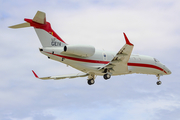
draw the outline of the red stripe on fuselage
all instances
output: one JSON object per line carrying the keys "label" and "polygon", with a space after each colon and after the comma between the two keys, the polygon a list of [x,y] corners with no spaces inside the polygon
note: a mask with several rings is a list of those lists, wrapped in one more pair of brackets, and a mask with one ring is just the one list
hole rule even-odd
{"label": "red stripe on fuselage", "polygon": [[167,74],[167,72],[161,68],[157,66],[149,64],[137,63],[128,63],[128,67],[129,66],[141,67],[152,68],[162,71]]}
{"label": "red stripe on fuselage", "polygon": [[[72,57],[61,55],[55,54],[49,53],[51,52],[46,52],[46,53],[60,57],[65,58],[71,60],[83,62],[93,63],[102,64],[107,64],[111,61],[107,61],[93,60],[85,59]],[[140,67],[151,68],[156,69],[162,71],[167,74],[167,72],[161,68],[157,66],[149,64],[137,63],[128,63],[127,62],[128,66]]]}

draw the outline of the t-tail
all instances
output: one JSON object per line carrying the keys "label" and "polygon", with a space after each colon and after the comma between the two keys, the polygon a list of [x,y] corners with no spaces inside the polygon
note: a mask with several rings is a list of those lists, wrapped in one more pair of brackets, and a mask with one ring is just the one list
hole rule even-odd
{"label": "t-tail", "polygon": [[8,27],[11,28],[15,28],[13,29],[28,27],[34,27],[35,30],[41,43],[43,47],[58,47],[67,45],[54,31],[51,27],[51,24],[50,23],[46,21],[46,14],[44,12],[38,11],[37,12],[33,19],[26,19],[26,18],[23,20],[27,22],[20,24]]}

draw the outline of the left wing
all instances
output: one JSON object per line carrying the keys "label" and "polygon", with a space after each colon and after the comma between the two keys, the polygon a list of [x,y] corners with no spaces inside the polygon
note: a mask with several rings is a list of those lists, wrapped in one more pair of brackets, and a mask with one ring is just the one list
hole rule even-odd
{"label": "left wing", "polygon": [[85,77],[89,75],[90,74],[85,73],[81,73],[68,75],[55,76],[43,77],[38,77],[36,73],[32,70],[32,71],[36,78],[44,80],[51,79],[57,80],[61,79],[70,78],[83,77]]}
{"label": "left wing", "polygon": [[111,71],[109,72],[111,73],[116,72],[114,73],[119,73],[119,74],[128,72],[128,66],[127,64],[128,62],[134,46],[132,43],[131,44],[127,37],[125,33],[123,33],[125,38],[126,43],[119,51],[116,55],[111,61],[111,62],[106,65],[106,66],[101,69],[104,73]]}

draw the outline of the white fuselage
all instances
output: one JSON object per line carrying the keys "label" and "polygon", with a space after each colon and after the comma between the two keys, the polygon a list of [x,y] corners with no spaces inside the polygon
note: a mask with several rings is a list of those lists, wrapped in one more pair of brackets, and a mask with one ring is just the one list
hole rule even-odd
{"label": "white fuselage", "polygon": [[[92,72],[96,74],[97,75],[104,75],[101,70],[100,72],[99,69],[104,67],[106,65],[113,59],[116,54],[115,52],[110,52],[102,50],[97,50],[96,48],[94,56],[88,57],[82,57],[70,54],[69,55],[65,54],[63,54],[63,48],[61,47],[47,47],[42,50],[41,49],[41,53],[46,55],[47,56],[51,59],[61,62],[70,66],[83,72],[88,73]],[[139,73],[143,74],[164,75],[170,74],[171,72],[168,68],[154,58],[149,56],[139,55],[131,55],[129,60],[128,63],[128,72],[121,72],[121,66],[115,66],[118,67],[119,71],[116,71],[118,70],[112,72],[112,75],[119,75],[126,74]]]}

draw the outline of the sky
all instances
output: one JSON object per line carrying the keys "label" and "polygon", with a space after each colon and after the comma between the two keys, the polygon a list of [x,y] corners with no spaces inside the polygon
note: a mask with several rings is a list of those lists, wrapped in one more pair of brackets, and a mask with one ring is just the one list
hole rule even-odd
{"label": "sky", "polygon": [[[180,83],[179,79],[180,67],[179,55],[180,47],[180,7],[180,1],[178,0],[122,0],[55,0],[30,0],[26,1],[18,0],[0,0],[0,77],[0,120],[85,120],[117,120],[121,119],[128,120],[167,120],[171,119],[176,120],[180,120],[180,93]],[[24,18],[28,18],[32,19],[38,10],[45,12],[47,21],[51,23],[52,27],[65,42],[69,44],[88,44],[103,49],[116,52],[125,44],[123,33],[124,31],[129,39],[134,45],[133,54],[141,54],[155,57],[172,71],[172,75],[163,76],[160,78],[162,82],[161,86],[156,85],[157,78],[153,75],[145,75],[137,74],[117,76],[112,76],[110,80],[105,81],[101,75],[97,77],[94,85],[90,86],[87,83],[87,78],[66,79],[57,81],[53,80],[43,81],[35,78],[31,71],[34,70],[40,76],[61,75],[65,74],[78,73],[80,72],[59,62],[50,60],[38,51],[41,45],[33,28],[11,29],[7,26],[23,23]]]}

